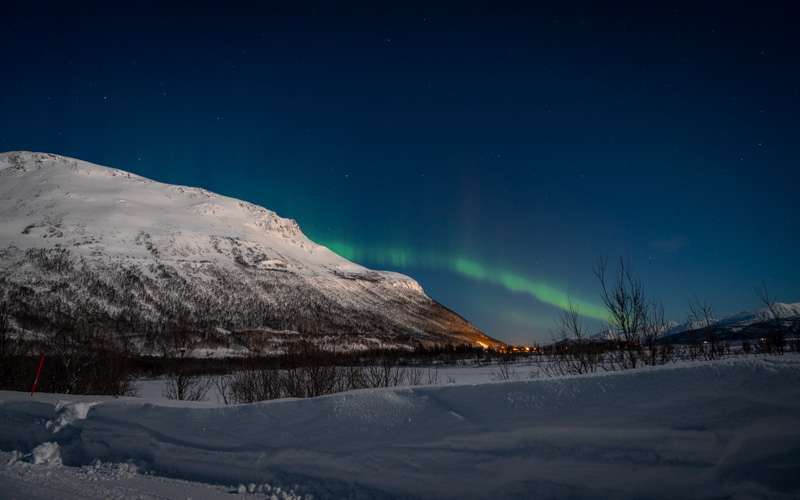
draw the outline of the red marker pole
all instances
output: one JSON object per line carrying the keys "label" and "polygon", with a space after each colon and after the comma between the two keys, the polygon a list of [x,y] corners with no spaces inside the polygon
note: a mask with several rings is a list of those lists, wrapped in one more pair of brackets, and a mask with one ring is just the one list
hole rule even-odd
{"label": "red marker pole", "polygon": [[33,386],[31,393],[31,397],[33,396],[38,380],[40,374],[44,359],[44,355],[43,355],[40,361],[40,363]]}

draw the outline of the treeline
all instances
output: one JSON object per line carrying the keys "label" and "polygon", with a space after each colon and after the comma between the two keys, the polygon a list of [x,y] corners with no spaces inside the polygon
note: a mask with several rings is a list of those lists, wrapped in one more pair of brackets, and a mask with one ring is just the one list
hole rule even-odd
{"label": "treeline", "polygon": [[295,342],[285,342],[280,354],[221,358],[197,357],[198,351],[205,343],[201,332],[192,331],[187,324],[176,324],[162,335],[158,356],[140,356],[129,338],[93,327],[90,314],[82,324],[65,323],[33,340],[11,335],[7,303],[0,300],[0,389],[30,391],[41,355],[45,360],[37,390],[44,392],[80,394],[135,395],[135,380],[142,377],[161,378],[164,384],[164,396],[170,399],[201,400],[213,389],[227,403],[245,403],[285,397],[312,397],[355,389],[453,382],[438,368],[463,364],[492,366],[491,377],[495,380],[511,380],[524,378],[517,368],[528,366],[527,378],[623,370],[642,366],[672,363],[682,359],[710,360],[751,353],[778,354],[800,350],[796,321],[777,320],[752,347],[745,343],[735,348],[721,338],[718,328],[711,321],[690,333],[688,342],[673,344],[665,331],[648,340],[645,328],[626,339],[622,336],[612,340],[598,340],[582,335],[566,337],[579,319],[573,310],[564,312],[560,329],[563,338],[548,345],[497,350],[460,345],[417,346],[413,349],[371,349],[353,352],[330,336],[296,336]]}
{"label": "treeline", "polygon": [[[332,390],[318,380],[315,364],[362,366],[378,363],[408,363],[391,352],[371,351],[366,337],[413,352],[420,359],[441,355],[445,359],[465,355],[456,347],[427,348],[422,345],[442,336],[442,332],[416,335],[427,326],[462,320],[453,314],[437,316],[444,308],[430,309],[434,303],[422,294],[415,303],[391,285],[363,294],[374,299],[378,290],[386,301],[380,315],[363,308],[348,309],[322,292],[331,284],[311,282],[296,274],[258,269],[253,262],[265,259],[264,255],[250,255],[250,248],[237,253],[237,266],[233,270],[205,262],[130,262],[79,256],[64,248],[20,250],[12,247],[0,250],[0,389],[29,390],[42,355],[44,363],[37,390],[54,393],[131,395],[134,377],[155,374],[175,381],[168,397],[190,399],[196,374],[268,366],[285,366],[299,381],[283,383],[285,394],[315,394]],[[256,353],[245,360],[208,361],[195,358],[199,348],[222,349],[234,347]],[[351,376],[347,388],[369,385],[376,375]],[[291,338],[313,338],[314,351],[305,345],[302,357]],[[357,278],[348,281],[350,287],[381,287],[381,283],[372,278],[363,284]],[[330,339],[350,342],[349,349],[361,349],[358,360],[342,353],[348,349]],[[136,240],[152,252],[155,248],[146,233]],[[401,369],[395,369],[389,380],[408,380]],[[300,390],[304,380],[311,380],[311,390]],[[334,356],[320,354],[324,351],[336,352]],[[429,313],[439,320],[430,322]],[[259,354],[280,352],[268,357]]]}
{"label": "treeline", "polygon": [[20,391],[31,390],[40,361],[44,357],[41,374],[37,384],[37,390],[55,393],[121,395],[134,393],[132,361],[135,355],[130,343],[123,337],[92,322],[93,315],[89,314],[82,316],[83,321],[76,323],[69,321],[54,324],[34,337],[12,331],[8,302],[0,299],[0,389]]}
{"label": "treeline", "polygon": [[[747,355],[752,353],[781,355],[790,351],[800,352],[800,325],[797,317],[787,318],[774,296],[765,288],[756,290],[757,297],[770,311],[773,320],[767,322],[754,341],[744,338],[734,349],[715,319],[716,315],[711,304],[696,297],[689,299],[687,321],[690,329],[681,335],[681,343],[676,343],[664,314],[664,307],[657,298],[646,293],[642,282],[633,272],[629,261],[620,259],[615,270],[608,270],[607,260],[599,259],[593,268],[601,288],[601,297],[608,312],[607,329],[615,334],[613,339],[599,340],[590,336],[582,323],[579,310],[570,302],[558,317],[555,336],[551,345],[541,351],[544,356],[536,358],[537,370],[533,373],[553,376],[633,369],[643,366],[663,365],[681,360],[715,360],[737,355]],[[508,378],[507,369],[500,372],[502,378]]]}
{"label": "treeline", "polygon": [[12,329],[9,302],[0,296],[0,390],[30,391],[42,356],[44,361],[36,390],[40,392],[124,396],[136,394],[135,380],[142,377],[163,377],[165,384],[164,396],[171,399],[201,400],[213,383],[217,385],[220,394],[231,402],[248,402],[281,397],[310,397],[359,388],[439,383],[437,370],[422,370],[421,365],[475,362],[492,363],[495,352],[464,345],[417,346],[413,349],[376,349],[352,350],[335,337],[294,335],[292,340],[285,340],[278,354],[253,354],[243,357],[213,358],[199,354],[208,344],[208,337],[183,318],[168,326],[158,335],[155,355],[143,356],[139,345],[141,339],[102,325],[90,308],[77,315],[63,315],[35,336],[21,335]]}
{"label": "treeline", "polygon": [[[404,336],[428,343],[441,341],[441,337],[469,327],[463,320],[422,294],[414,294],[372,278],[347,280],[347,290],[341,290],[341,283],[324,276],[314,277],[273,269],[264,269],[255,264],[266,255],[256,253],[242,242],[231,240],[229,247],[235,250],[235,265],[223,266],[213,262],[122,259],[78,255],[65,248],[21,250],[13,247],[0,250],[0,293],[6,297],[15,331],[33,334],[56,329],[68,319],[78,323],[81,315],[88,312],[97,328],[140,337],[145,348],[157,346],[161,334],[181,322],[211,341],[225,342],[226,333],[264,330],[297,332],[304,335],[371,336],[379,332],[400,339]],[[145,233],[136,243],[148,248],[156,248]],[[337,298],[337,293],[349,294],[359,305]],[[218,251],[231,250],[223,245]]]}
{"label": "treeline", "polygon": [[[152,271],[177,274],[165,283],[168,291],[159,291],[148,276],[134,268],[101,273],[63,251],[23,251],[16,273],[38,277],[27,285],[9,284],[6,273],[0,279],[0,389],[30,391],[41,356],[45,358],[37,390],[52,393],[134,395],[137,377],[163,377],[166,397],[174,399],[202,399],[213,386],[226,402],[241,403],[284,397],[311,397],[353,389],[441,383],[438,367],[455,364],[494,364],[492,375],[495,380],[522,378],[513,368],[522,361],[531,366],[528,377],[566,375],[619,370],[672,363],[682,359],[713,360],[748,353],[777,354],[800,350],[798,319],[786,319],[766,288],[758,293],[775,318],[753,342],[746,340],[734,348],[714,321],[713,307],[697,298],[689,302],[689,323],[694,326],[678,344],[670,334],[660,302],[647,295],[641,282],[631,271],[630,264],[622,259],[613,273],[601,259],[594,268],[609,315],[608,328],[617,334],[615,338],[601,341],[589,336],[577,309],[570,305],[559,317],[551,345],[496,350],[460,345],[428,345],[407,334],[395,336],[406,344],[404,349],[354,349],[356,335],[345,329],[346,321],[341,320],[342,334],[312,332],[285,335],[267,345],[264,332],[220,331],[220,322],[211,319],[218,306],[248,294],[239,292],[204,302],[192,295],[194,288],[171,267]],[[248,348],[249,356],[215,359],[198,357],[203,348],[231,347],[231,341]],[[364,321],[359,332],[376,326],[357,314],[355,319]]]}

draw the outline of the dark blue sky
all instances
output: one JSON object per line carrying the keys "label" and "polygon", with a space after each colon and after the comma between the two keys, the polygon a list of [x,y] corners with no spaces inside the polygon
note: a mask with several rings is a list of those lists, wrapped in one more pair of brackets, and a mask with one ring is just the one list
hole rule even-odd
{"label": "dark blue sky", "polygon": [[759,306],[754,288],[764,283],[786,303],[800,300],[798,169],[800,162],[800,7],[797,2],[560,2],[556,5],[435,3],[266,2],[257,8],[250,2],[122,2],[118,3],[10,1],[0,6],[0,149],[53,152],[135,172],[160,181],[197,186],[259,204],[297,221],[309,237],[370,268],[395,270],[416,278],[430,295],[500,340],[519,343],[549,338],[558,309],[569,293],[591,317],[600,303],[592,265],[598,257],[628,257],[649,291],[661,297],[671,320],[685,321],[686,301],[695,295],[711,302],[720,316]]}

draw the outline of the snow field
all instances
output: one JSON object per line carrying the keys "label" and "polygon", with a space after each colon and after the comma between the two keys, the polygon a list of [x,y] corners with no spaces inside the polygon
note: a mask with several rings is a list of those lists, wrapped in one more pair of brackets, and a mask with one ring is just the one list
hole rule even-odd
{"label": "snow field", "polygon": [[[12,472],[23,466],[36,471],[67,471],[100,465],[112,471],[120,463],[145,493],[159,481],[184,481],[208,495],[234,492],[266,499],[280,492],[290,497],[339,498],[796,498],[800,493],[800,358],[795,356],[727,360],[585,376],[523,381],[363,390],[304,400],[280,400],[239,406],[125,398],[90,397],[0,392],[0,449],[14,453],[0,473],[0,482],[19,480]],[[95,491],[81,483],[88,497]],[[65,465],[58,467],[54,451]]]}

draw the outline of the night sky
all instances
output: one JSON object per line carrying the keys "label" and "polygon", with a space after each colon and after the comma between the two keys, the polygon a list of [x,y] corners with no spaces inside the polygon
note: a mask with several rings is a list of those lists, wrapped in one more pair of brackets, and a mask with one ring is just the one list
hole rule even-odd
{"label": "night sky", "polygon": [[800,302],[800,201],[800,4],[796,2],[564,2],[455,3],[321,2],[216,2],[6,2],[0,8],[0,149],[52,152],[126,170],[160,181],[195,186],[262,205],[298,222],[308,237],[369,268],[399,271],[419,281],[428,294],[497,339],[517,344],[549,339],[560,307],[571,296],[593,328],[600,325],[599,285],[591,269],[598,257],[628,258],[649,292],[662,298],[669,320],[686,321],[687,301],[697,295],[725,315],[760,306],[754,288],[764,284],[784,302]]}

